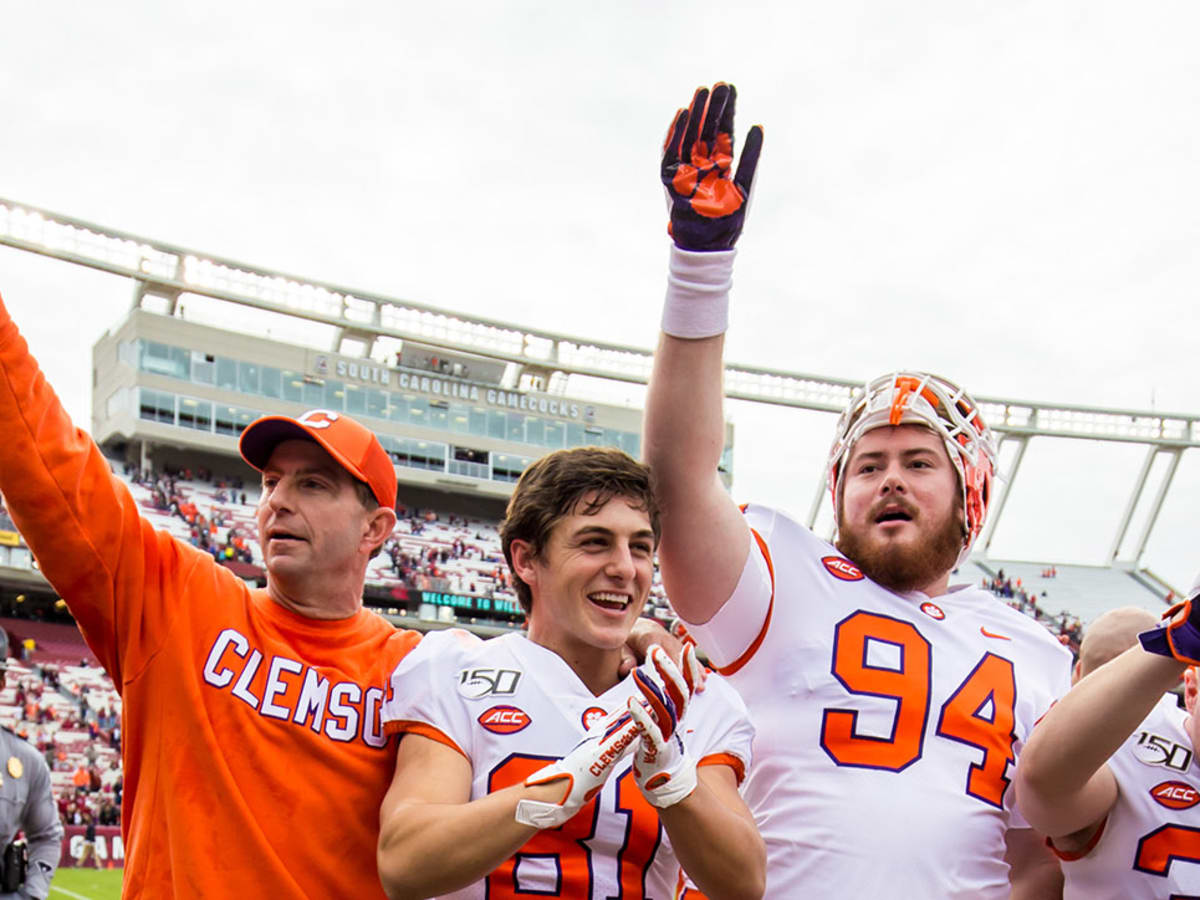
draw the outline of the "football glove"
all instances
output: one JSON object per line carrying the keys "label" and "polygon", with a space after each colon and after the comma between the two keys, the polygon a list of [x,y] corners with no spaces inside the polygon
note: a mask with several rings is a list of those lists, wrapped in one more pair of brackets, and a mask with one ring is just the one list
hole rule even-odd
{"label": "football glove", "polygon": [[1186,600],[1171,607],[1162,617],[1162,621],[1157,627],[1140,633],[1138,637],[1145,650],[1193,665],[1200,665],[1200,603],[1200,584],[1197,584]]}
{"label": "football glove", "polygon": [[634,672],[635,681],[644,699],[631,698],[628,705],[629,713],[641,732],[634,756],[633,769],[636,782],[649,803],[659,808],[669,807],[686,798],[695,790],[697,783],[696,764],[684,747],[679,730],[679,724],[688,706],[700,667],[693,644],[685,647],[682,674],[661,647],[652,647],[647,663]]}
{"label": "football glove", "polygon": [[559,827],[569,820],[600,790],[617,765],[636,745],[639,726],[626,709],[620,708],[589,729],[586,737],[569,753],[561,759],[535,772],[526,779],[525,786],[532,786],[562,780],[564,789],[563,799],[557,804],[527,799],[518,800],[515,817],[519,823],[541,829]]}
{"label": "football glove", "polygon": [[666,191],[670,217],[669,232],[679,248],[694,251],[732,250],[742,230],[763,138],[761,126],[753,126],[748,133],[736,173],[730,177],[733,154],[733,126],[736,92],[732,85],[717,83],[711,90],[702,87],[696,91],[690,107],[677,112],[664,144],[661,166],[661,178]]}

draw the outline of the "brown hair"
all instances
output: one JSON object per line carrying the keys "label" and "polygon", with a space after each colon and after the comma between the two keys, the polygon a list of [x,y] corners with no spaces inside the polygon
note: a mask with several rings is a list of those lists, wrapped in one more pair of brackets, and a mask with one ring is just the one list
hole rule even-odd
{"label": "brown hair", "polygon": [[513,585],[525,614],[532,610],[533,599],[529,586],[517,575],[513,565],[511,546],[517,540],[527,542],[535,559],[540,556],[556,523],[576,511],[584,515],[594,515],[615,496],[625,498],[637,509],[648,514],[656,546],[661,533],[660,513],[653,491],[650,468],[616,448],[580,447],[550,453],[531,464],[522,474],[509,501],[500,532],[503,551],[513,577]]}

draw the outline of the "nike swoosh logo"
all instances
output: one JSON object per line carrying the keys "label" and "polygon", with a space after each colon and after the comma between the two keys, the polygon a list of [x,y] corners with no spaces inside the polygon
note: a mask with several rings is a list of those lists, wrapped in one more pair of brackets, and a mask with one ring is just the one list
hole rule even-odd
{"label": "nike swoosh logo", "polygon": [[980,631],[983,636],[990,638],[1004,640],[1011,640],[1011,637],[1001,634],[989,632],[984,626],[980,626]]}

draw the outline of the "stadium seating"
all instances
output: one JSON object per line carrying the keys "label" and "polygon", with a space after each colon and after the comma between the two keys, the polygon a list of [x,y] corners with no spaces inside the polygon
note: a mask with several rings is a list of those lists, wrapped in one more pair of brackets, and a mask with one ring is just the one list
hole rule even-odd
{"label": "stadium seating", "polygon": [[[383,552],[369,563],[366,584],[384,588],[403,587],[487,597],[516,603],[502,551],[497,521],[458,516],[431,509],[410,510],[401,506],[397,525]],[[225,546],[231,529],[242,539],[250,555],[250,565],[262,569],[262,552],[256,537],[255,508],[260,495],[256,486],[223,487],[209,478],[187,478],[177,473],[168,479],[125,473],[115,464],[114,468],[126,482],[145,517],[156,526],[183,540],[197,544],[197,522],[207,523],[209,541],[218,548]],[[646,614],[666,622],[674,617],[656,571]],[[169,483],[169,497],[163,489],[156,502],[155,488]]]}
{"label": "stadium seating", "polygon": [[[52,790],[65,818],[71,819],[84,810],[98,816],[104,807],[112,818],[119,818],[121,778],[119,731],[121,701],[107,674],[94,664],[80,664],[79,652],[75,653],[76,664],[27,663],[10,658],[5,690],[0,691],[0,724],[23,737],[45,754],[50,770]],[[5,619],[0,623],[28,631],[29,621]],[[87,787],[80,790],[75,781],[81,771],[87,779]]]}

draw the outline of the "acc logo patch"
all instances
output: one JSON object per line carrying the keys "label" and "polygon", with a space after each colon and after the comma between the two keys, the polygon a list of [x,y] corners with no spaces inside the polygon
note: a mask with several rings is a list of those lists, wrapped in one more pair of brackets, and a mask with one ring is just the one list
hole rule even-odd
{"label": "acc logo patch", "polygon": [[482,713],[477,720],[485,730],[495,734],[511,734],[521,731],[531,723],[531,718],[522,710],[513,706],[499,705],[490,708]]}
{"label": "acc logo patch", "polygon": [[843,557],[837,556],[825,556],[821,561],[830,574],[843,581],[855,581],[862,580],[864,576],[861,570],[851,562]]}
{"label": "acc logo patch", "polygon": [[607,714],[605,710],[599,707],[593,706],[585,710],[582,714],[581,719],[581,723],[585,731],[589,730],[604,718]]}
{"label": "acc logo patch", "polygon": [[919,608],[925,614],[936,620],[945,620],[945,613],[941,608],[935,604],[927,601],[921,604]]}
{"label": "acc logo patch", "polygon": [[1200,803],[1200,791],[1182,781],[1167,781],[1159,784],[1150,789],[1151,796],[1158,804],[1173,810],[1179,810],[1188,809]]}
{"label": "acc logo patch", "polygon": [[457,686],[459,694],[468,699],[479,699],[489,695],[508,696],[515,694],[522,672],[514,670],[490,668],[460,669]]}

